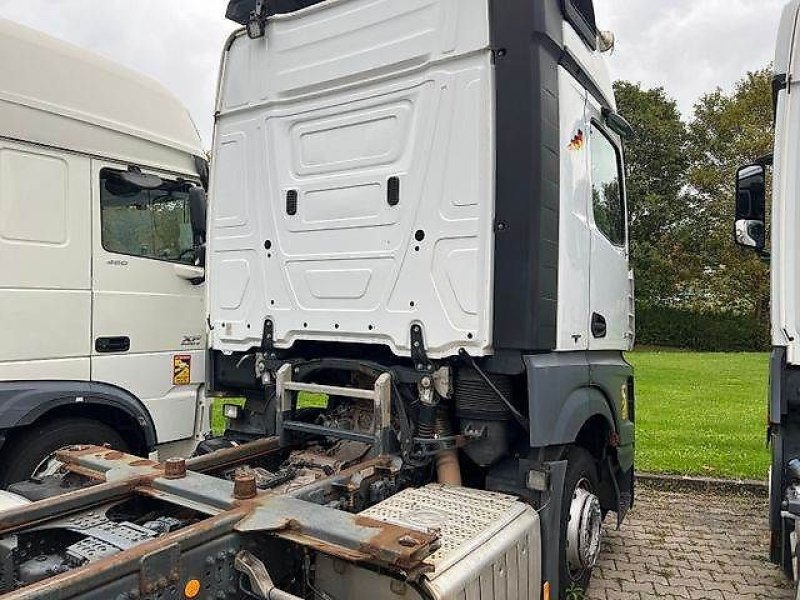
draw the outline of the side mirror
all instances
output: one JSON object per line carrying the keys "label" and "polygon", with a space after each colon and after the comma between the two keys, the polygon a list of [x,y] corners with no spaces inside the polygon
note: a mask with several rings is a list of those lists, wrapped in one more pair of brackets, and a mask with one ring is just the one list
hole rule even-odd
{"label": "side mirror", "polygon": [[200,237],[205,241],[207,228],[207,195],[205,191],[202,187],[196,186],[190,189],[189,194],[189,204],[191,224],[195,236]]}
{"label": "side mirror", "polygon": [[735,240],[738,245],[760,251],[764,251],[766,244],[766,171],[763,165],[750,165],[739,169],[737,173],[736,200]]}

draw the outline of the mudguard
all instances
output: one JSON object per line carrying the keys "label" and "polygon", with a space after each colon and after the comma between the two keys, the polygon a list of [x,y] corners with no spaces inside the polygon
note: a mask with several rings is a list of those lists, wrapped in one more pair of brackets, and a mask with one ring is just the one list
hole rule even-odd
{"label": "mudguard", "polygon": [[155,426],[149,412],[139,399],[123,389],[105,383],[73,381],[15,381],[0,383],[0,441],[4,431],[29,425],[55,408],[77,404],[85,406],[97,405],[115,409],[125,414],[136,422],[140,427],[148,449],[152,450],[157,442]]}

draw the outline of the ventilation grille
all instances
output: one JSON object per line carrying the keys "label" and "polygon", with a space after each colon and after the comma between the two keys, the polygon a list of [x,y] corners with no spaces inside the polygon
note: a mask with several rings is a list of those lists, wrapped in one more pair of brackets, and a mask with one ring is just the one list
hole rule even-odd
{"label": "ventilation grille", "polygon": [[[457,415],[461,418],[487,420],[511,420],[512,416],[509,410],[496,394],[474,370],[463,370],[458,372],[455,384],[455,395]],[[513,396],[512,379],[507,376],[490,374],[488,377],[509,401]]]}
{"label": "ventilation grille", "polygon": [[360,514],[374,519],[420,530],[436,529],[440,531],[441,547],[425,561],[440,569],[459,559],[484,542],[525,511],[525,505],[513,497],[493,492],[433,484],[419,489],[407,489]]}

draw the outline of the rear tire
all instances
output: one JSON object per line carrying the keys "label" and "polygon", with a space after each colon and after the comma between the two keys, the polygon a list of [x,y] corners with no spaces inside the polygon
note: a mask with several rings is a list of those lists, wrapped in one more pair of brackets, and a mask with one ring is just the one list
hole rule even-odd
{"label": "rear tire", "polygon": [[562,501],[562,525],[560,551],[560,575],[561,599],[570,600],[584,597],[587,592],[600,545],[600,527],[602,523],[602,511],[596,495],[599,488],[599,481],[596,462],[588,451],[579,447],[573,447],[568,450],[566,458],[568,462]]}
{"label": "rear tire", "polygon": [[14,483],[30,479],[44,462],[58,450],[68,446],[83,444],[103,445],[108,444],[114,449],[127,452],[130,448],[120,434],[105,424],[91,419],[72,418],[46,421],[15,433],[11,440],[3,447],[0,463],[0,489],[4,489]]}

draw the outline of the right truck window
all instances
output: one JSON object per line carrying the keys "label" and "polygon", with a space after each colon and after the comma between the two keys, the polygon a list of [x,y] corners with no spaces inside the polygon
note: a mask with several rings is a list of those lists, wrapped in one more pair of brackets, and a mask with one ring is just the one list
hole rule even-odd
{"label": "right truck window", "polygon": [[619,152],[609,137],[601,130],[593,125],[591,131],[591,152],[592,196],[594,220],[597,227],[614,245],[621,246],[625,245],[625,210],[622,185],[621,164]]}

